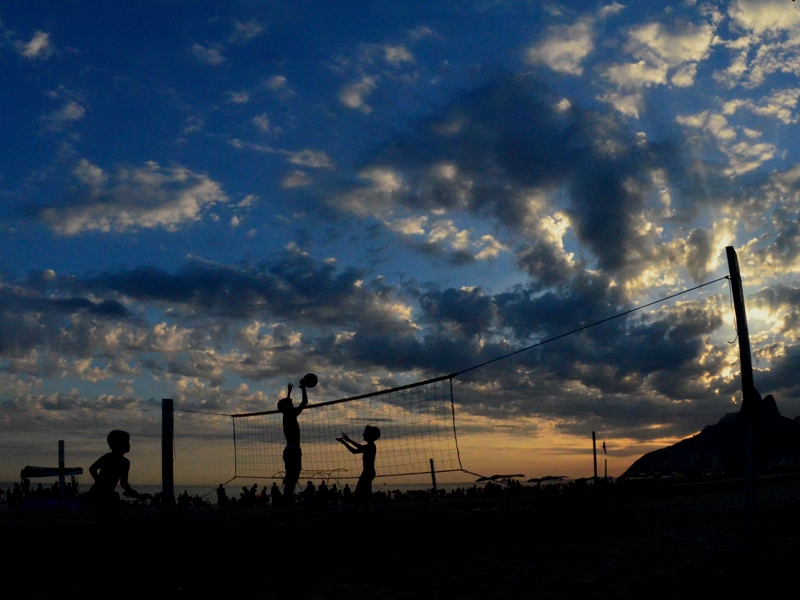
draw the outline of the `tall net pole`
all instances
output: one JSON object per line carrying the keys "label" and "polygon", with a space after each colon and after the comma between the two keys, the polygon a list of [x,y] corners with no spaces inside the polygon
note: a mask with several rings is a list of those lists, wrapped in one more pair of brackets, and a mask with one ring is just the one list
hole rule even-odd
{"label": "tall net pole", "polygon": [[734,248],[730,245],[726,250],[729,267],[739,349],[743,398],[741,413],[745,424],[745,485],[746,489],[745,504],[745,513],[748,542],[751,543],[755,531],[756,491],[756,477],[754,461],[754,423],[758,408],[756,404],[758,399],[755,393],[749,336],[741,278],[737,256]]}

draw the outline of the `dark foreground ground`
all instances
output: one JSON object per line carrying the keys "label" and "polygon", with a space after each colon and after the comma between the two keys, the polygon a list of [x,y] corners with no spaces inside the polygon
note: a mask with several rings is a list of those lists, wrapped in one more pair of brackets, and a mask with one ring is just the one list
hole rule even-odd
{"label": "dark foreground ground", "polygon": [[184,598],[188,599],[323,598],[634,598],[753,597],[796,592],[800,561],[800,482],[793,480],[759,485],[758,539],[752,554],[743,547],[742,489],[679,489],[624,496],[614,492],[567,497],[401,503],[378,506],[366,517],[341,511],[308,514],[298,510],[293,523],[285,524],[270,509],[220,511],[215,509],[188,511],[170,523],[150,511],[128,511],[117,529],[98,527],[91,514],[80,511],[0,511],[2,598]]}

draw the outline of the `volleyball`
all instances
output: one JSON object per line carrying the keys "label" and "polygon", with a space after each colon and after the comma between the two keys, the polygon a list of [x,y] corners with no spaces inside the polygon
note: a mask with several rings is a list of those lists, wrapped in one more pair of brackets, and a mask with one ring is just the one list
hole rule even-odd
{"label": "volleyball", "polygon": [[307,374],[301,378],[300,383],[308,388],[312,388],[316,386],[318,382],[318,379],[316,375],[312,373]]}

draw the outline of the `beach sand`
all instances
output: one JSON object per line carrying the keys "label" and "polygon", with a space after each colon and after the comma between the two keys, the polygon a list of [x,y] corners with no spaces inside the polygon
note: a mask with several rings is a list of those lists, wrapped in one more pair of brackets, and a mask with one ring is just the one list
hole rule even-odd
{"label": "beach sand", "polygon": [[759,485],[757,541],[748,552],[743,531],[743,489],[676,488],[632,495],[609,492],[547,498],[529,497],[383,504],[374,506],[370,515],[354,515],[350,510],[298,511],[290,524],[270,509],[186,511],[170,522],[153,510],[124,510],[122,524],[112,529],[99,526],[90,512],[56,510],[38,511],[0,510],[0,534],[4,548],[4,592],[14,598],[348,598],[637,598],[752,597],[794,590],[796,565],[800,555],[800,481],[769,481]]}

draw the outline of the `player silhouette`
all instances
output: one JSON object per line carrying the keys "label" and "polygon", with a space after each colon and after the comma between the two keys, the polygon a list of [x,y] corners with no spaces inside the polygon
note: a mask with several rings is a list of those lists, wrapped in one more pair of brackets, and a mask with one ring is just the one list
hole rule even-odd
{"label": "player silhouette", "polygon": [[101,521],[115,521],[119,519],[118,507],[119,503],[119,497],[115,490],[118,483],[122,486],[124,495],[133,498],[139,498],[139,494],[131,487],[128,481],[130,461],[123,455],[130,451],[130,436],[127,432],[119,430],[112,430],[106,438],[111,451],[101,457],[89,467],[89,471],[95,482],[87,493],[89,505],[96,509],[100,515]]}
{"label": "player silhouette", "polygon": [[283,429],[287,444],[283,452],[283,457],[285,469],[284,486],[284,506],[286,510],[290,510],[294,497],[294,490],[302,469],[302,454],[300,446],[300,430],[297,418],[308,403],[308,397],[305,383],[302,378],[299,384],[302,392],[302,398],[300,404],[296,407],[292,404],[291,394],[294,384],[288,383],[287,396],[278,402],[277,409],[283,416]]}
{"label": "player silhouette", "polygon": [[336,439],[346,447],[353,454],[363,453],[363,468],[354,493],[354,501],[357,512],[360,506],[366,511],[369,507],[372,497],[371,484],[376,475],[375,467],[376,447],[375,442],[380,436],[380,431],[378,427],[366,425],[363,435],[363,439],[368,443],[364,444],[358,443],[349,438],[344,432],[341,437]]}

